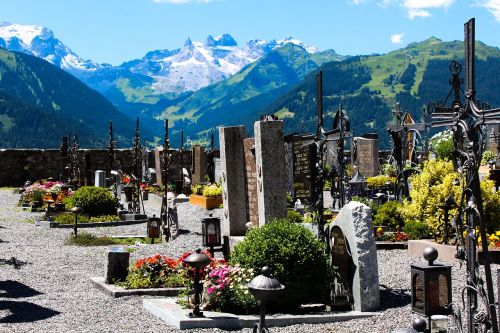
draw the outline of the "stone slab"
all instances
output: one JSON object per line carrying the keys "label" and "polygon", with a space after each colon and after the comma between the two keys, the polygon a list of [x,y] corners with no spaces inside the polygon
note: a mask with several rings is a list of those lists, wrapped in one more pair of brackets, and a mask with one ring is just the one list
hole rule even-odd
{"label": "stone slab", "polygon": [[[143,299],[143,307],[149,312],[163,320],[168,324],[182,330],[188,329],[207,328],[217,328],[227,330],[233,330],[245,328],[252,328],[259,320],[259,315],[237,315],[226,313],[203,311],[205,317],[199,318],[192,318],[188,317],[189,309],[183,309],[176,303],[176,299]],[[351,320],[352,319],[368,317],[378,314],[374,312],[364,312],[350,311],[348,312],[332,312],[303,314],[299,315],[283,314],[266,315],[266,324],[268,327],[296,325],[297,324],[317,324]]]}
{"label": "stone slab", "polygon": [[[149,220],[133,220],[129,221],[120,221],[106,222],[84,223],[78,223],[78,228],[83,228],[106,227],[119,226],[132,225],[145,223]],[[56,222],[50,221],[35,221],[35,226],[39,226],[47,228],[74,228],[74,224],[60,224]]]}
{"label": "stone slab", "polygon": [[[434,247],[438,252],[438,260],[452,261],[459,260],[455,258],[456,246],[452,245],[437,244],[432,240],[409,240],[408,243],[408,254],[413,257],[422,257],[424,249],[428,247]],[[494,249],[490,249],[490,260],[492,264],[500,264],[500,250]],[[483,254],[482,249],[477,249],[477,258],[480,265],[484,265]]]}
{"label": "stone slab", "polygon": [[106,294],[112,297],[116,298],[126,296],[137,296],[142,295],[153,296],[176,297],[184,288],[159,288],[137,289],[126,289],[117,286],[113,284],[106,284],[104,277],[91,277],[90,279],[93,285],[98,289],[102,291]]}

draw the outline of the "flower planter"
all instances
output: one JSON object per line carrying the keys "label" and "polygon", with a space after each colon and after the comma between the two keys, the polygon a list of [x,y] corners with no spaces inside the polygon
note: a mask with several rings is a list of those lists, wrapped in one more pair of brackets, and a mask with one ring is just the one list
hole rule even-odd
{"label": "flower planter", "polygon": [[198,195],[191,195],[190,194],[189,199],[190,204],[197,205],[203,207],[203,208],[208,210],[212,209],[217,208],[221,205],[223,201],[221,196],[215,197],[205,197]]}

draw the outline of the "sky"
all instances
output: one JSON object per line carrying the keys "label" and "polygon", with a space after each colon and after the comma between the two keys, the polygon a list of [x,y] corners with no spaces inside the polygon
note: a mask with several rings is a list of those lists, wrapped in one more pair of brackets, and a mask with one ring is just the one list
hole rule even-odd
{"label": "sky", "polygon": [[343,55],[356,55],[388,52],[403,47],[412,42],[418,42],[434,36],[446,41],[463,39],[463,24],[471,17],[476,17],[476,39],[492,46],[500,47],[500,0],[274,0],[0,0],[0,22],[45,26],[53,31],[55,36],[82,58],[117,65],[125,61],[143,57],[150,50],[181,48],[188,36],[194,41],[205,41],[208,35],[231,34],[241,47],[253,38],[269,40],[291,36],[323,50],[332,49]]}

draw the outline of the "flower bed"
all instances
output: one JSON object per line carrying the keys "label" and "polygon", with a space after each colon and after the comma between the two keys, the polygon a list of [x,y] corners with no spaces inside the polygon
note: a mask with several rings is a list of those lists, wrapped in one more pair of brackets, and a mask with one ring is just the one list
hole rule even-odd
{"label": "flower bed", "polygon": [[190,204],[197,205],[202,207],[205,209],[210,210],[216,208],[218,208],[223,202],[222,197],[206,197],[193,194],[189,196],[189,200]]}

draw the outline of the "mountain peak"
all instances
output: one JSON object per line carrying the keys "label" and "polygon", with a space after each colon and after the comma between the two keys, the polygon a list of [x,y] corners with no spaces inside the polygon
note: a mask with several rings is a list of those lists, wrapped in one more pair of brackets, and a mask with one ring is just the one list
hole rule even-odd
{"label": "mountain peak", "polygon": [[191,37],[188,37],[185,42],[184,45],[186,47],[188,47],[192,45],[193,44],[190,38]]}
{"label": "mountain peak", "polygon": [[230,34],[222,34],[224,35],[216,36],[215,38],[211,35],[210,34],[207,38],[206,45],[210,47],[221,46],[237,46],[237,42],[234,39]]}
{"label": "mountain peak", "polygon": [[25,44],[29,46],[34,38],[44,33],[51,33],[51,31],[43,27],[34,25],[25,25],[15,24],[4,22],[0,26],[0,37],[7,41],[12,38],[16,37],[20,40]]}

